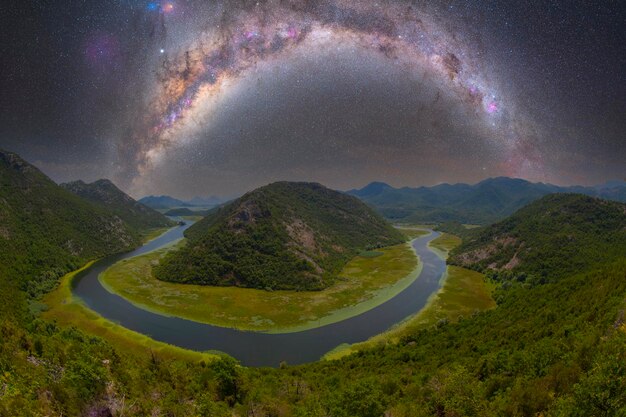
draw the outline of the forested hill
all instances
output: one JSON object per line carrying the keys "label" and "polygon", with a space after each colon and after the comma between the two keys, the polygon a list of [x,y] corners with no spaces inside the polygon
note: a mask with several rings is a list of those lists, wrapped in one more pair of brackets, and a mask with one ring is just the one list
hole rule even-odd
{"label": "forested hill", "polygon": [[118,216],[137,231],[154,228],[173,226],[174,222],[155,210],[136,201],[122,191],[114,184],[110,181],[106,179],[102,179],[88,184],[80,180],[60,185],[75,194],[96,204],[104,206]]}
{"label": "forested hill", "polygon": [[[0,151],[0,281],[3,289],[7,283],[15,284],[33,296],[39,295],[56,285],[58,277],[92,259],[116,252],[128,250],[140,244],[138,234],[119,217],[111,212],[79,197],[57,185],[36,168],[13,153]],[[1,292],[6,296],[9,290]]]}
{"label": "forested hill", "polygon": [[527,280],[544,282],[587,269],[592,266],[609,262],[626,254],[626,204],[599,199],[576,194],[553,194],[544,197],[521,209],[510,217],[467,237],[463,244],[452,252],[449,262],[483,271],[487,270],[500,271],[500,275],[514,276],[519,280]]}
{"label": "forested hill", "polygon": [[379,215],[358,199],[313,183],[278,182],[262,187],[247,194],[214,212],[190,228],[186,234],[189,241],[186,247],[169,255],[155,270],[157,277],[164,280],[211,285],[234,285],[246,287],[281,289],[321,289],[331,284],[343,265],[360,251],[369,248],[401,243],[405,238]]}

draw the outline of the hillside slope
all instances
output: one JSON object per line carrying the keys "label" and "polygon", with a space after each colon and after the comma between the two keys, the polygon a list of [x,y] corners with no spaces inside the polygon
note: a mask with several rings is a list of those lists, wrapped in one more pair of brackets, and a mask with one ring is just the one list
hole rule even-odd
{"label": "hillside slope", "polygon": [[342,266],[360,251],[367,248],[392,245],[403,241],[404,237],[371,209],[357,199],[313,183],[299,183],[279,182],[254,190],[211,214],[187,230],[188,246],[169,255],[154,271],[159,279],[179,282],[214,285],[233,285],[247,287],[281,289],[321,289],[331,284]]}
{"label": "hillside slope", "polygon": [[438,223],[454,221],[473,224],[489,224],[507,217],[522,207],[548,194],[557,193],[576,193],[618,201],[626,202],[626,185],[622,182],[611,182],[594,187],[584,187],[580,186],[564,187],[541,183],[532,183],[522,179],[504,177],[490,178],[473,185],[463,184],[442,184],[430,187],[405,188],[395,188],[383,183],[372,183],[359,190],[351,190],[346,193],[358,197],[390,219],[405,222],[433,222]]}
{"label": "hillside slope", "polygon": [[37,169],[13,153],[0,151],[0,279],[18,285],[32,296],[41,294],[54,286],[58,277],[92,259],[113,253],[128,250],[140,244],[138,235],[120,217],[73,194],[57,185]]}
{"label": "hillside slope", "polygon": [[541,281],[552,280],[562,276],[574,273],[594,265],[609,262],[626,254],[626,204],[608,201],[576,194],[552,194],[530,204],[503,221],[487,227],[476,234],[468,236],[461,246],[452,252],[449,262],[455,264],[483,271],[488,270],[521,274],[518,279],[532,279]]}
{"label": "hillside slope", "polygon": [[79,196],[96,204],[104,206],[123,220],[137,231],[146,229],[173,226],[174,222],[155,210],[136,201],[122,191],[110,181],[106,179],[102,179],[88,184],[80,180],[60,185],[62,187]]}

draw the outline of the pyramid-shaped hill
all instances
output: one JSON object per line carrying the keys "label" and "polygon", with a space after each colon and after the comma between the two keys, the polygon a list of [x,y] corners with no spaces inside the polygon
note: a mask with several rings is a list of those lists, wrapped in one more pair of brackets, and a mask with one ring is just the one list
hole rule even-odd
{"label": "pyramid-shaped hill", "polygon": [[331,285],[346,262],[363,250],[401,243],[406,239],[379,215],[357,198],[327,188],[317,183],[278,182],[254,190],[213,212],[186,231],[188,241],[185,247],[166,256],[154,270],[158,279],[177,282],[221,286],[236,286],[266,289],[319,290]]}

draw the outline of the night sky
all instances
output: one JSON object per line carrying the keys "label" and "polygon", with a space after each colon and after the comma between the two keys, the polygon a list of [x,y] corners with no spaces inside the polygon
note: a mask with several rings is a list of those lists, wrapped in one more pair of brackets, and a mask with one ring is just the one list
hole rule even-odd
{"label": "night sky", "polygon": [[17,152],[57,181],[110,179],[137,198],[148,194],[233,196],[274,180],[310,180],[338,189],[357,188],[377,179],[398,186],[432,185],[443,182],[472,182],[503,175],[559,184],[593,184],[626,177],[626,1],[441,1],[433,2],[369,1],[148,1],[15,1],[0,8],[0,148]]}

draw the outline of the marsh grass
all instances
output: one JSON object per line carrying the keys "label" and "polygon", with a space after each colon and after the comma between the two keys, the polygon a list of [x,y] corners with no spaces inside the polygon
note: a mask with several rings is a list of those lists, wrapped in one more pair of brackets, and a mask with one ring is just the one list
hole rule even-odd
{"label": "marsh grass", "polygon": [[433,240],[429,243],[429,247],[442,259],[447,259],[449,252],[456,247],[461,244],[461,239],[454,235],[446,233],[442,233],[439,237]]}
{"label": "marsh grass", "polygon": [[101,316],[84,305],[80,300],[73,296],[71,290],[73,281],[78,273],[91,266],[94,262],[93,260],[81,268],[65,275],[56,289],[44,297],[43,302],[47,308],[41,313],[43,318],[55,321],[62,326],[73,326],[91,335],[101,337],[126,354],[138,360],[144,360],[158,354],[161,359],[177,359],[195,362],[212,360],[218,357],[213,353],[196,352],[153,340],[148,336],[129,330]]}
{"label": "marsh grass", "polygon": [[[442,278],[443,282],[442,288],[430,298],[426,306],[416,314],[397,324],[387,331],[371,338],[364,342],[352,345],[342,344],[325,355],[323,359],[330,360],[339,359],[354,352],[380,345],[398,342],[403,336],[413,334],[419,330],[447,323],[453,323],[471,316],[477,312],[493,308],[497,305],[491,296],[495,288],[495,284],[487,282],[483,274],[463,268],[454,266],[448,266],[446,272]],[[447,258],[448,252],[460,244],[461,239],[456,236],[445,233],[429,243],[430,248],[444,259]]]}
{"label": "marsh grass", "polygon": [[171,229],[170,227],[166,227],[164,228],[157,228],[148,230],[141,234],[141,239],[144,244],[160,236]]}
{"label": "marsh grass", "polygon": [[410,239],[418,238],[430,234],[429,228],[430,227],[419,225],[412,226],[404,225],[397,225],[396,228],[397,229]]}
{"label": "marsh grass", "polygon": [[181,243],[117,263],[102,274],[100,279],[105,288],[126,298],[139,307],[162,315],[175,316],[209,324],[240,329],[280,333],[305,330],[340,321],[362,313],[390,299],[410,285],[419,276],[420,266],[417,257],[410,243],[403,244],[368,252],[352,259],[342,270],[336,284],[322,291],[269,291],[247,288],[206,286],[174,283],[157,280],[151,270],[168,251],[185,243]]}

